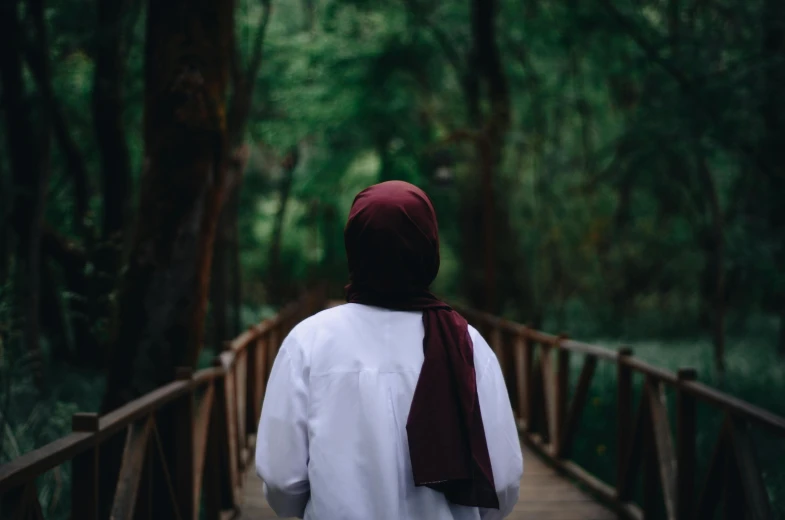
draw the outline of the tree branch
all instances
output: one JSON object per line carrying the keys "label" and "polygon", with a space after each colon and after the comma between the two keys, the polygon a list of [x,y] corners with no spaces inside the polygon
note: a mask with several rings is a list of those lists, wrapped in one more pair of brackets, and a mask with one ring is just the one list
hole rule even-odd
{"label": "tree branch", "polygon": [[254,87],[262,64],[264,53],[264,44],[267,30],[272,12],[271,0],[261,0],[263,9],[254,39],[252,53],[248,66],[244,71],[241,66],[242,62],[235,36],[231,71],[234,91],[228,114],[228,135],[230,146],[237,146],[245,131],[252,106]]}
{"label": "tree branch", "polygon": [[268,27],[272,12],[271,0],[261,0],[263,6],[263,10],[253,44],[253,53],[249,63],[246,76],[249,84],[255,83],[257,77],[261,66],[264,53],[264,44]]}

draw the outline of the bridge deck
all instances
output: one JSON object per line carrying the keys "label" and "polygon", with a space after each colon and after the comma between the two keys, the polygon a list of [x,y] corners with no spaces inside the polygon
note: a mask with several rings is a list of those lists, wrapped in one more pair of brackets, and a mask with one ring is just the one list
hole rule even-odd
{"label": "bridge deck", "polygon": [[[509,519],[514,520],[615,520],[617,516],[597,502],[540,460],[541,459],[524,445],[525,472],[521,484],[521,493],[519,501]],[[264,499],[261,480],[257,477],[252,467],[246,476],[240,520],[272,520],[277,518]]]}

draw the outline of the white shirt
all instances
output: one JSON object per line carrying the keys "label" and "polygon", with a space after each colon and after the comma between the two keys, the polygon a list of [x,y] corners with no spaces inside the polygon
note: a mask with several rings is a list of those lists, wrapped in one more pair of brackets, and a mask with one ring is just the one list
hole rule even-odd
{"label": "white shirt", "polygon": [[313,315],[295,327],[283,343],[272,368],[259,423],[255,460],[258,475],[263,479],[266,498],[279,517],[295,517],[316,520],[496,520],[508,516],[518,499],[523,463],[517,430],[499,363],[490,347],[475,329],[471,327],[479,399],[500,509],[489,510],[453,505],[440,492],[414,485],[405,426],[423,360],[423,327],[421,312],[402,312],[355,304],[345,304]]}

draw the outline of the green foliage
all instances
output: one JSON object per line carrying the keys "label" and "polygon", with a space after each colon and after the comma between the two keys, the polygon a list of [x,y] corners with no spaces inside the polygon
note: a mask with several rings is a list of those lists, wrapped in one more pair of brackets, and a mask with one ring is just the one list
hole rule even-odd
{"label": "green foliage", "polygon": [[[496,36],[509,89],[512,116],[500,168],[495,172],[499,292],[504,315],[523,321],[540,321],[547,330],[567,330],[575,337],[618,337],[656,343],[640,346],[638,354],[661,366],[694,365],[714,384],[709,345],[718,262],[726,283],[721,295],[728,312],[729,350],[724,388],[761,406],[785,413],[773,396],[785,385],[775,346],[785,315],[785,220],[781,146],[785,133],[768,115],[785,113],[781,92],[785,91],[785,51],[765,46],[782,15],[776,0],[696,2],[608,0],[595,3],[500,0]],[[481,276],[482,265],[465,251],[483,248],[461,222],[477,194],[478,166],[471,141],[447,142],[458,130],[473,130],[464,80],[472,75],[470,3],[427,0],[314,0],[314,24],[310,26],[307,1],[274,1],[245,140],[251,150],[241,189],[238,214],[243,326],[272,314],[270,275],[276,229],[281,230],[279,275],[292,292],[317,277],[341,287],[347,277],[341,232],[354,195],[379,180],[403,179],[424,187],[434,200],[441,227],[442,267],[433,289],[448,300],[470,304],[466,279]],[[65,271],[48,257],[66,315],[90,312],[92,333],[105,344],[111,335],[111,295],[99,300],[100,278],[94,256],[100,245],[101,185],[99,151],[91,114],[96,35],[94,2],[52,0],[46,10],[53,91],[69,131],[85,161],[90,200],[83,223],[76,214],[74,180],[61,146],[53,145],[44,221],[85,253],[86,295],[68,290]],[[18,344],[23,318],[14,311],[11,296],[16,263],[11,252],[0,302],[2,454],[3,461],[67,432],[70,412],[96,409],[102,383],[98,374],[80,372],[56,360],[52,330],[45,331],[46,372],[50,380],[43,396],[29,380],[31,358]],[[133,173],[132,200],[136,200],[144,160],[142,137],[145,26],[142,3],[133,3],[122,24],[127,32],[123,110]],[[612,407],[613,373],[599,370],[578,444],[578,461],[610,480],[613,462],[603,415]],[[237,0],[236,25],[238,55],[247,64],[263,12],[262,1]],[[13,191],[6,140],[0,138],[0,204],[10,204]],[[434,153],[448,151],[452,160],[452,182],[440,185],[434,177]],[[38,113],[44,105],[43,93],[28,69],[25,84]],[[293,146],[300,152],[288,193],[283,158]],[[769,472],[773,497],[785,497],[780,473]],[[711,443],[713,424],[709,417],[700,434]],[[723,252],[717,253],[716,227],[721,231]],[[204,350],[199,366],[208,365],[212,353]],[[73,326],[65,332],[72,343]]]}

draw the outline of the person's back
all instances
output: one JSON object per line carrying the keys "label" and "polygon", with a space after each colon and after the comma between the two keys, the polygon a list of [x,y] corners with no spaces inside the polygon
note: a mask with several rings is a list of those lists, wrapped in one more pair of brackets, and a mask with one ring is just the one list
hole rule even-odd
{"label": "person's back", "polygon": [[499,365],[493,352],[475,329],[471,329],[480,406],[501,509],[483,510],[450,504],[441,493],[426,487],[414,487],[405,426],[423,360],[423,327],[421,313],[394,311],[356,304],[346,304],[320,313],[299,324],[287,338],[277,358],[275,370],[268,385],[257,441],[256,469],[265,482],[268,501],[279,516],[296,516],[319,520],[494,519],[508,515],[517,499],[523,467],[517,432]]}
{"label": "person's back", "polygon": [[438,234],[434,211],[425,193],[406,183],[392,182],[368,188],[355,199],[345,233],[351,281],[347,289],[347,304],[324,311],[300,323],[286,338],[276,358],[267,387],[257,436],[256,467],[271,507],[280,516],[315,520],[495,520],[508,515],[518,498],[523,465],[517,430],[499,363],[484,339],[448,306],[426,291],[439,269]]}

